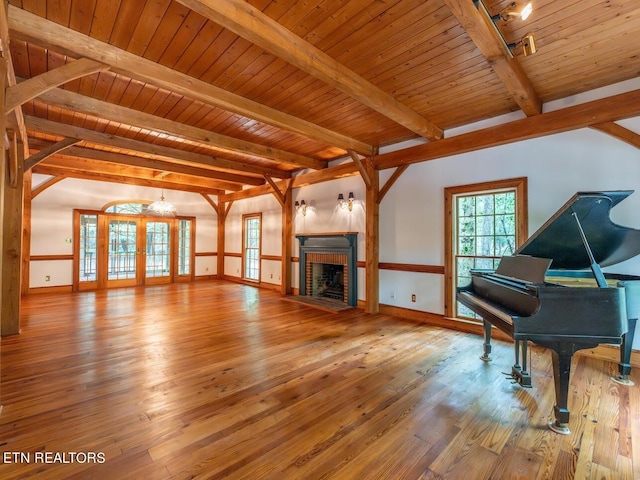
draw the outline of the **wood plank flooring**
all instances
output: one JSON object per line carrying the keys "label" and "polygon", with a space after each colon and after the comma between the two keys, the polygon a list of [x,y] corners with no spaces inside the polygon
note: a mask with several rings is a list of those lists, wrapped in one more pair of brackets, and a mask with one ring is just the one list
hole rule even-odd
{"label": "wood plank flooring", "polygon": [[383,315],[369,315],[357,310],[333,314],[283,300],[277,293],[232,283],[213,281],[74,294],[34,295],[23,299],[22,335],[1,339],[0,478],[91,479],[423,479],[640,479],[640,375],[633,371],[636,387],[622,387],[608,380],[616,365],[581,355],[574,356],[570,398],[572,435],[560,436],[547,429],[554,403],[550,356],[544,349],[532,348],[533,389],[523,389],[504,378],[513,361],[512,345],[496,340],[492,363],[479,361],[483,343],[479,337]]}

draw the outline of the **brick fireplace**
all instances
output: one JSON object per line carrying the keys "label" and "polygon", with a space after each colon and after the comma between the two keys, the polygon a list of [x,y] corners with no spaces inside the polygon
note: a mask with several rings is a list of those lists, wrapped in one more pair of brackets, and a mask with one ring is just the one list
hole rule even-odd
{"label": "brick fireplace", "polygon": [[357,232],[341,233],[303,234],[296,235],[300,243],[299,266],[300,264],[299,295],[323,297],[341,301],[351,306],[357,306]]}

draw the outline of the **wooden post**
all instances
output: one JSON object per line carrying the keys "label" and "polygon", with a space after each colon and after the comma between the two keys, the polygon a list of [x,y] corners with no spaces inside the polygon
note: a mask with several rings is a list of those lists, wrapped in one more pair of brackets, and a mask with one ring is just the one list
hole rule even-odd
{"label": "wooden post", "polygon": [[379,313],[379,270],[378,266],[379,260],[379,204],[378,200],[379,182],[379,171],[374,168],[373,162],[373,158],[368,158],[366,164],[366,169],[370,182],[366,189],[366,229],[365,233],[366,257],[365,263],[366,269],[365,277],[366,279],[366,290],[365,311],[368,313]]}
{"label": "wooden post", "polygon": [[291,293],[292,276],[291,269],[292,233],[293,206],[292,201],[292,181],[290,180],[285,182],[286,188],[282,195],[284,195],[282,207],[282,251],[281,274],[281,294],[286,295]]}
{"label": "wooden post", "polygon": [[30,255],[31,225],[32,199],[32,171],[24,172],[23,185],[23,217],[22,224],[23,228],[22,249],[21,284],[21,295],[24,296],[29,293],[30,275]]}
{"label": "wooden post", "polygon": [[219,196],[218,199],[218,211],[217,234],[217,279],[224,279],[224,263],[225,241],[225,224],[227,211],[226,204]]}
{"label": "wooden post", "polygon": [[[6,128],[6,113],[4,109],[5,101],[5,91],[7,84],[7,62],[5,58],[0,57],[0,103],[3,107],[3,111],[0,117],[0,138],[4,144]],[[4,147],[0,149],[0,226],[4,231],[4,200],[5,180],[6,149]],[[3,277],[0,275],[0,305],[3,304],[4,284]],[[0,311],[0,337],[3,332],[3,312]],[[0,234],[0,252],[3,251],[3,236]],[[1,389],[0,391],[0,401],[1,403]],[[0,411],[3,409],[0,403]],[[1,374],[1,365],[0,372]]]}
{"label": "wooden post", "polygon": [[24,149],[22,143],[18,144],[16,131],[9,135],[11,141],[9,159],[9,163],[15,166],[13,175],[8,175],[5,167],[4,203],[3,214],[2,281],[1,328],[2,336],[14,335],[20,333],[21,270],[22,262],[22,245],[23,233],[22,229],[23,211],[23,177]]}

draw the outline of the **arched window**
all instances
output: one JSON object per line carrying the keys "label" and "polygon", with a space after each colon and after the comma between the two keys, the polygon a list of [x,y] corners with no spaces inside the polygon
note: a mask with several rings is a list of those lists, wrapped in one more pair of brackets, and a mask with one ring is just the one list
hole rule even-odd
{"label": "arched window", "polygon": [[105,213],[126,214],[137,215],[151,213],[148,209],[149,205],[153,202],[145,200],[131,200],[111,202],[102,207]]}

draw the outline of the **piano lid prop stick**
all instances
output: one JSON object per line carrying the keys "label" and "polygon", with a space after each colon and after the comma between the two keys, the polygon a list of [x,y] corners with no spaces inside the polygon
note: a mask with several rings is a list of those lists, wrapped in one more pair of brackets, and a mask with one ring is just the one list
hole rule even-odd
{"label": "piano lid prop stick", "polygon": [[603,288],[607,288],[607,284],[604,276],[598,263],[596,262],[583,229],[579,219],[575,211],[571,213],[576,221],[579,233],[587,254],[589,258],[590,263],[590,267],[593,273],[597,283],[598,287]]}

